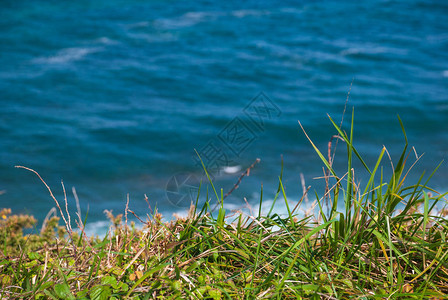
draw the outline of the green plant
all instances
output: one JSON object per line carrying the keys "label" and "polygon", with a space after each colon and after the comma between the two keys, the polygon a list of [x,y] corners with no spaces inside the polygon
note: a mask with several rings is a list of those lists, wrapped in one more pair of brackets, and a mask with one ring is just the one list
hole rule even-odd
{"label": "green plant", "polygon": [[[224,192],[210,185],[219,207],[217,215],[213,211],[208,200],[202,208],[198,207],[200,187],[196,204],[190,208],[188,217],[165,222],[157,211],[143,221],[143,229],[127,226],[127,212],[134,213],[126,206],[124,223],[122,214],[115,216],[108,210],[107,215],[113,226],[104,239],[82,235],[83,224],[80,220],[80,234],[61,230],[56,217],[51,218],[41,232],[24,236],[22,228],[34,224],[36,220],[29,216],[10,216],[10,210],[1,210],[0,230],[3,249],[0,259],[0,298],[73,299],[163,299],[167,298],[206,299],[322,299],[344,299],[348,298],[371,299],[387,298],[406,299],[443,299],[448,293],[448,224],[445,218],[446,210],[435,213],[435,209],[444,197],[428,187],[427,182],[433,173],[423,182],[424,176],[411,185],[405,183],[412,166],[406,169],[409,158],[406,134],[400,120],[405,142],[403,153],[393,168],[391,177],[385,181],[382,162],[386,149],[382,149],[374,166],[368,166],[354,146],[354,113],[348,133],[330,119],[340,139],[347,147],[347,171],[340,176],[333,168],[332,160],[326,158],[303,130],[328,172],[326,189],[320,197],[316,192],[317,214],[299,218],[298,211],[304,197],[292,204],[287,198],[282,180],[283,162],[274,203],[266,215],[262,213],[261,206],[265,192],[261,189],[259,215],[229,214],[224,208]],[[363,187],[359,184],[353,166],[356,158],[369,178]],[[282,197],[287,208],[288,215],[278,215],[274,209],[275,203]],[[17,250],[12,245],[21,245]],[[61,234],[56,238],[57,229]]]}

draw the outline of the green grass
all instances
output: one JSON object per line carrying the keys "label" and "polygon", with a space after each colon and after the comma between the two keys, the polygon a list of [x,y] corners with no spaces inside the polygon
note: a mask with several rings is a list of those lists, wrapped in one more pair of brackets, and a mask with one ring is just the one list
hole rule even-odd
{"label": "green grass", "polygon": [[[202,207],[192,206],[187,217],[163,223],[161,214],[155,213],[144,221],[144,229],[136,229],[133,223],[127,227],[127,206],[125,216],[107,213],[115,229],[103,238],[89,237],[72,230],[67,208],[63,227],[59,226],[57,217],[51,217],[39,233],[24,235],[23,228],[33,226],[36,222],[33,217],[12,215],[6,208],[0,212],[0,298],[73,299],[107,299],[111,298],[150,299],[290,299],[383,299],[444,299],[448,293],[448,225],[443,196],[428,187],[423,174],[417,182],[410,184],[405,183],[410,169],[408,144],[401,120],[405,144],[401,157],[392,167],[391,178],[384,178],[383,164],[390,165],[384,154],[388,152],[383,148],[375,165],[368,166],[353,146],[353,116],[348,134],[329,118],[341,140],[347,146],[347,169],[345,174],[338,174],[333,170],[331,161],[309,140],[328,172],[326,190],[314,196],[318,211],[303,218],[297,216],[302,201],[288,202],[280,174],[275,200],[284,199],[289,214],[279,215],[272,210],[252,216],[225,212],[223,191],[212,186],[213,195],[220,205],[217,212],[212,211],[208,202]],[[368,173],[366,185],[358,184],[356,175],[362,172]],[[362,170],[353,171],[354,160],[360,162]],[[78,215],[77,222],[82,231],[84,221]],[[63,211],[47,186],[63,217]]]}

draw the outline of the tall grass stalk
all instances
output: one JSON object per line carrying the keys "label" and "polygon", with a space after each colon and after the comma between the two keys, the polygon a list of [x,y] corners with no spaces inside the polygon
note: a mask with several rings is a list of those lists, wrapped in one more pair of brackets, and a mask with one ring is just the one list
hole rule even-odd
{"label": "tall grass stalk", "polygon": [[[224,193],[213,185],[207,172],[206,166],[202,163],[219,206],[218,215],[213,216],[207,186],[205,203],[202,207],[198,206],[203,184],[199,189],[195,205],[191,207],[187,217],[165,222],[156,209],[143,221],[144,229],[137,229],[133,223],[127,225],[127,212],[135,213],[126,207],[125,220],[108,212],[113,228],[104,238],[87,237],[68,227],[60,227],[56,217],[51,218],[42,232],[24,235],[22,229],[37,222],[30,216],[12,215],[10,209],[0,211],[0,298],[73,299],[172,299],[176,298],[193,299],[377,299],[381,298],[412,299],[444,299],[448,293],[448,224],[445,218],[446,210],[435,213],[435,207],[445,197],[426,185],[434,171],[423,184],[423,174],[414,184],[407,184],[406,179],[413,165],[407,168],[409,157],[407,136],[401,121],[405,145],[397,164],[393,164],[391,177],[386,181],[383,162],[387,149],[383,147],[374,165],[369,167],[354,146],[354,111],[352,117],[348,134],[330,118],[331,123],[340,139],[347,146],[347,169],[339,175],[313,142],[301,125],[303,132],[326,168],[326,188],[323,194],[315,193],[316,213],[300,217],[298,209],[305,195],[297,200],[292,210],[282,181],[283,160],[281,166],[278,189],[274,194],[274,202],[265,215],[261,209],[266,192],[261,189],[258,214],[254,216],[239,212],[228,214],[224,208]],[[279,195],[283,196],[287,210],[286,216],[275,211]],[[367,180],[364,186],[356,182],[359,174],[366,174]],[[356,159],[361,165],[361,170],[352,169]],[[85,224],[78,215],[81,233]],[[323,199],[332,199],[327,204]]]}

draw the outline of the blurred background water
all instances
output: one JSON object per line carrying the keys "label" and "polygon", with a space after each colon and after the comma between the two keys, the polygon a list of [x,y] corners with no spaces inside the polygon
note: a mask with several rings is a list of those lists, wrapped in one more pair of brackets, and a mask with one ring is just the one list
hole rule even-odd
{"label": "blurred background water", "polygon": [[[398,113],[404,122],[410,144],[414,145],[418,154],[425,154],[408,179],[411,184],[424,170],[429,174],[448,154],[448,3],[444,1],[317,1],[164,1],[92,1],[82,0],[72,2],[48,1],[3,1],[0,13],[0,173],[1,207],[11,207],[15,213],[31,213],[41,220],[54,204],[45,187],[33,173],[13,167],[20,164],[34,169],[48,182],[58,200],[63,201],[61,178],[67,188],[70,209],[76,211],[70,187],[76,187],[84,214],[89,209],[89,231],[94,232],[105,224],[104,208],[123,213],[128,193],[131,209],[143,216],[150,211],[144,199],[145,193],[153,210],[157,206],[169,220],[173,212],[183,212],[191,199],[184,194],[193,193],[202,174],[193,149],[199,151],[210,169],[214,161],[214,184],[226,192],[234,185],[242,171],[260,157],[260,162],[227,200],[229,209],[244,206],[244,196],[253,206],[258,202],[262,183],[266,203],[270,204],[277,189],[282,154],[284,159],[284,184],[290,201],[297,201],[302,193],[299,173],[304,173],[305,183],[322,195],[322,164],[301,131],[297,121],[301,122],[318,147],[325,153],[331,136],[336,133],[328,119],[327,113],[339,124],[346,99],[352,83],[345,121],[348,129],[352,107],[355,107],[355,144],[372,166],[384,144],[395,162],[402,150],[404,140],[397,118]],[[448,167],[445,161],[431,182],[432,187],[446,192]],[[339,143],[335,166],[343,172],[345,144]],[[176,194],[176,185],[187,184]],[[365,182],[365,176],[361,171],[358,179]]]}

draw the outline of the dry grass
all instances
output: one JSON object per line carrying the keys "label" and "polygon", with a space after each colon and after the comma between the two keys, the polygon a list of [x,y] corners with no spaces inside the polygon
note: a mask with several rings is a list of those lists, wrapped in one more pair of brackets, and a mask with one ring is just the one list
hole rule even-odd
{"label": "dry grass", "polygon": [[[261,215],[227,214],[223,207],[224,196],[219,197],[213,185],[220,209],[215,214],[207,202],[201,209],[192,205],[188,216],[164,223],[161,215],[155,212],[143,221],[144,229],[136,229],[133,223],[128,224],[127,213],[135,214],[126,207],[124,216],[105,211],[112,224],[112,230],[102,239],[84,236],[80,210],[77,221],[79,230],[72,230],[67,205],[64,226],[59,226],[57,216],[49,217],[43,229],[32,234],[23,235],[23,228],[32,226],[37,222],[30,216],[15,216],[7,208],[0,211],[0,298],[73,299],[159,299],[163,298],[204,299],[303,299],[375,299],[379,298],[410,299],[445,299],[448,294],[448,223],[445,217],[448,212],[443,206],[444,197],[423,183],[423,176],[414,184],[404,184],[410,169],[405,167],[408,160],[407,139],[401,158],[394,164],[391,178],[385,182],[381,170],[384,147],[373,170],[366,165],[353,145],[353,120],[349,135],[333,123],[340,139],[348,146],[347,172],[339,177],[332,168],[331,159],[326,159],[316,147],[312,144],[324,164],[327,187],[321,196],[316,195],[317,215],[299,219],[297,213],[301,200],[290,211],[281,178],[275,199],[282,194],[290,214],[283,216],[271,212]],[[364,187],[356,183],[351,161],[356,158],[361,161],[370,179]],[[65,215],[54,196],[60,213]],[[436,210],[438,202],[443,208]]]}

